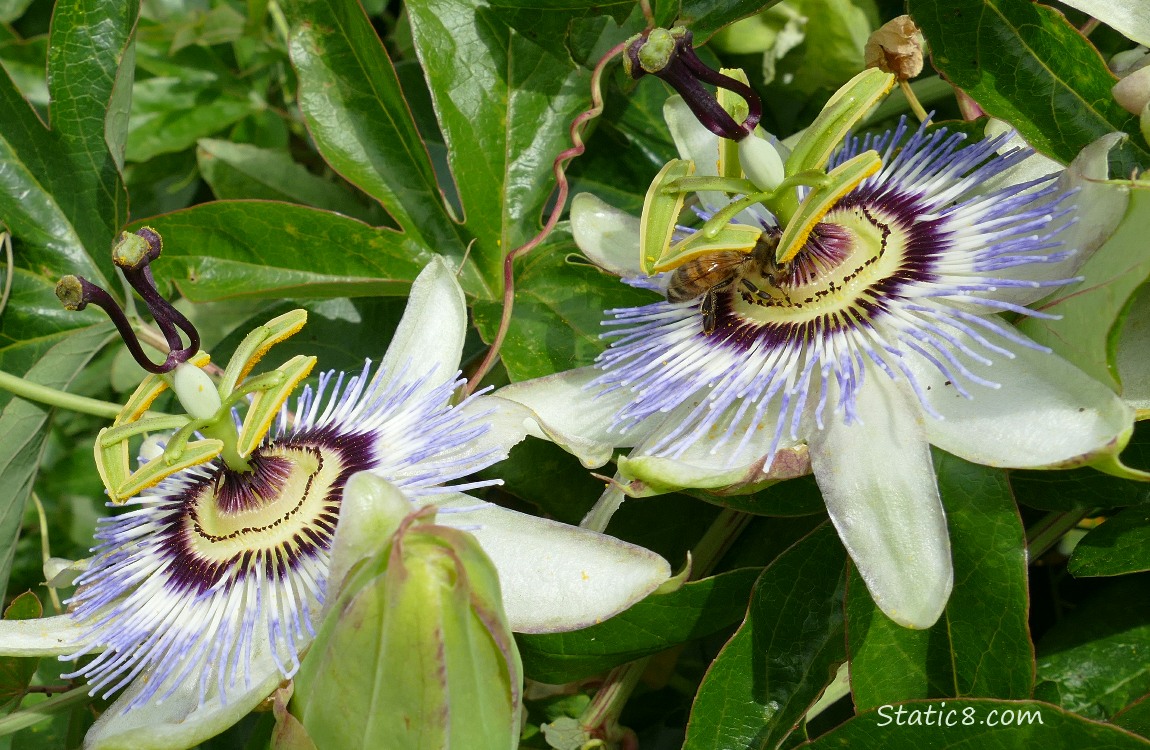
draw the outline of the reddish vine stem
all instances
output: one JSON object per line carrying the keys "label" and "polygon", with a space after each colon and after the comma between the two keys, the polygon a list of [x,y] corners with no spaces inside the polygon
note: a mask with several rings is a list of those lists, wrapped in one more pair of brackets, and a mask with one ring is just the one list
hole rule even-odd
{"label": "reddish vine stem", "polygon": [[462,389],[463,397],[470,395],[495,364],[509,328],[514,302],[514,262],[542,243],[550,234],[558,222],[567,201],[569,186],[565,173],[566,164],[586,151],[582,135],[586,124],[603,113],[604,105],[600,84],[603,72],[610,61],[624,50],[626,42],[621,42],[606,53],[598,62],[593,70],[590,83],[592,106],[575,117],[572,121],[569,129],[570,139],[573,145],[557,155],[553,163],[553,171],[557,185],[557,194],[554,208],[541,230],[529,241],[508,253],[504,260],[503,275],[504,282],[502,315],[496,334],[483,360]]}

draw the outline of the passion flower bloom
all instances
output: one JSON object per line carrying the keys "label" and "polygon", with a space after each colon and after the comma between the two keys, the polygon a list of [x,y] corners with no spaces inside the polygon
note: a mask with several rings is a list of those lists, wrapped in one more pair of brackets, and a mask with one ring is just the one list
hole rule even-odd
{"label": "passion flower bloom", "polygon": [[[610,348],[590,367],[505,387],[498,394],[533,409],[540,433],[577,454],[587,466],[603,465],[619,447],[632,449],[618,460],[618,479],[601,502],[688,488],[742,493],[813,470],[833,522],[877,604],[894,620],[909,627],[930,627],[945,608],[953,577],[947,527],[930,453],[931,444],[976,463],[1001,467],[1050,468],[1088,464],[1117,453],[1129,438],[1133,413],[1110,390],[1012,328],[1008,316],[1035,314],[1025,306],[1074,281],[1075,268],[1111,233],[1125,209],[1126,192],[1105,183],[1107,154],[1119,135],[1094,143],[1067,169],[1031,180],[1036,161],[1025,148],[1008,148],[1005,136],[967,145],[962,134],[901,127],[878,138],[847,139],[827,169],[871,148],[881,157],[881,168],[833,204],[789,265],[769,270],[745,266],[738,281],[712,295],[714,331],[706,332],[700,298],[609,311]],[[571,222],[577,244],[592,260],[634,284],[666,291],[671,273],[648,277],[641,270],[639,220],[583,194],[573,201]],[[682,157],[695,163],[695,175],[717,175],[719,139],[698,125],[682,102],[672,98],[665,113]],[[756,203],[731,220],[777,235],[777,219]],[[731,199],[714,190],[698,194],[701,218],[709,219]],[[758,173],[760,165],[743,163],[746,174]],[[744,162],[757,152],[739,145]],[[678,227],[676,239],[694,230]]]}
{"label": "passion flower bloom", "polygon": [[494,396],[478,395],[452,406],[466,326],[466,304],[451,268],[437,258],[415,280],[406,312],[375,374],[369,364],[352,377],[323,374],[315,391],[305,387],[290,412],[285,404],[241,473],[219,458],[179,471],[128,502],[126,511],[103,520],[96,535],[99,542],[64,615],[35,621],[0,622],[0,654],[97,655],[76,670],[101,697],[124,690],[91,730],[84,747],[179,748],[191,746],[236,722],[296,671],[328,591],[329,564],[345,485],[356,472],[368,472],[394,485],[415,509],[434,504],[439,524],[473,533],[499,572],[504,607],[512,628],[524,632],[552,632],[579,628],[607,618],[651,592],[670,575],[668,565],[659,555],[601,534],[500,508],[462,493],[497,481],[466,482],[465,477],[498,461],[524,436],[524,409]]}

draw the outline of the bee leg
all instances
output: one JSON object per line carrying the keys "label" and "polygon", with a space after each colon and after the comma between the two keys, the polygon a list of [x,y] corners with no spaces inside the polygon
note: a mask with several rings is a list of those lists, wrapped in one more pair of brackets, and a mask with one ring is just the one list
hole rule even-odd
{"label": "bee leg", "polygon": [[703,318],[703,333],[706,335],[713,333],[717,326],[717,311],[718,295],[730,287],[735,279],[730,279],[710,287],[703,295],[699,308]]}

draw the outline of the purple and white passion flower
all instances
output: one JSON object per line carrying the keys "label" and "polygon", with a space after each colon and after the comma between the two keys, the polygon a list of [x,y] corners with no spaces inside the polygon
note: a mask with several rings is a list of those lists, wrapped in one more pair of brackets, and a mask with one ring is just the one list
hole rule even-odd
{"label": "purple and white passion flower", "polygon": [[[611,344],[594,366],[505,387],[498,394],[532,408],[540,433],[577,454],[588,467],[605,464],[620,447],[631,451],[618,459],[618,481],[601,499],[600,515],[612,513],[626,494],[639,497],[688,487],[740,493],[813,470],[834,524],[879,607],[907,627],[929,628],[945,607],[953,582],[947,525],[930,454],[931,445],[984,465],[1023,468],[1067,467],[1091,463],[1120,451],[1131,433],[1133,413],[1113,392],[1011,327],[1010,316],[1042,314],[1026,307],[1074,280],[1076,269],[1120,222],[1128,199],[1124,188],[1107,183],[1107,153],[1121,136],[1106,137],[1086,149],[1068,168],[1033,178],[1034,168],[1048,162],[998,136],[968,145],[963,134],[902,126],[879,137],[847,138],[825,166],[826,172],[865,155],[878,167],[830,203],[786,262],[765,268],[748,262],[729,285],[708,295],[608,311]],[[703,222],[725,217],[712,233],[752,227],[774,241],[790,227],[763,204],[715,190],[731,147],[699,125],[683,101],[673,96],[664,111],[675,141],[697,188],[698,213]],[[649,226],[588,194],[574,199],[571,220],[576,242],[592,260],[630,282],[666,292],[672,273],[650,275]],[[785,149],[768,164],[747,164],[767,141],[738,146],[746,185],[787,159]],[[667,237],[681,244],[699,230],[677,226]]]}
{"label": "purple and white passion flower", "polygon": [[[42,620],[0,623],[0,654],[97,655],[76,670],[99,696],[124,690],[88,734],[85,747],[184,748],[212,736],[244,716],[298,668],[330,589],[328,579],[345,487],[354,474],[365,471],[392,484],[416,508],[435,505],[439,523],[473,533],[499,572],[504,607],[512,628],[524,632],[552,632],[579,628],[606,619],[651,592],[669,576],[668,563],[656,554],[598,533],[506,510],[463,493],[498,481],[468,482],[466,477],[499,461],[524,435],[525,409],[491,395],[477,395],[453,405],[466,326],[466,305],[452,269],[437,258],[420,274],[391,345],[373,375],[370,363],[352,377],[325,373],[314,390],[305,387],[295,403],[260,412],[260,399],[236,402],[264,417],[254,438],[223,397],[229,427],[201,427],[198,434],[222,436],[214,458],[180,469],[126,501],[126,510],[101,521],[94,556],[86,565],[66,614]],[[171,385],[190,414],[209,418],[222,407],[214,385],[192,359],[178,366]],[[158,455],[140,464],[140,473],[168,459]],[[310,365],[294,371],[300,381]]]}

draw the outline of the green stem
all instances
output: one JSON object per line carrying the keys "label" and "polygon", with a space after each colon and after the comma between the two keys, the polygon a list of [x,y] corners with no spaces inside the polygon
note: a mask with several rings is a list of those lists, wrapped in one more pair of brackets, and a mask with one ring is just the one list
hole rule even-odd
{"label": "green stem", "polygon": [[57,713],[78,704],[91,700],[88,686],[81,686],[43,701],[30,708],[13,713],[0,719],[0,736],[4,736],[32,726]]}
{"label": "green stem", "polygon": [[238,432],[235,424],[230,414],[224,413],[214,423],[200,428],[200,432],[206,437],[221,440],[224,445],[221,457],[228,468],[238,472],[248,472],[252,470],[251,466],[245,457],[241,455],[238,449]]}
{"label": "green stem", "polygon": [[22,398],[51,406],[63,408],[82,413],[114,419],[122,409],[122,405],[72,394],[33,382],[5,372],[0,371],[0,388],[8,391]]}
{"label": "green stem", "polygon": [[1084,518],[1093,513],[1092,509],[1079,509],[1066,512],[1054,512],[1050,513],[1026,531],[1028,559],[1032,562],[1040,557],[1051,548],[1069,531],[1074,528]]}

